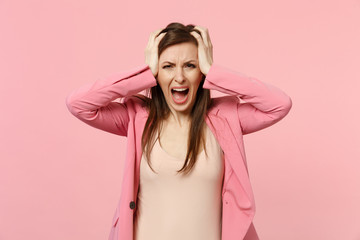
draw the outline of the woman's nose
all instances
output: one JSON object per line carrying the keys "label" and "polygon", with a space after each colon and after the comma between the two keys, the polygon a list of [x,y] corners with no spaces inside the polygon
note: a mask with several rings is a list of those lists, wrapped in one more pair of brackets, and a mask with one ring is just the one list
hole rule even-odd
{"label": "woman's nose", "polygon": [[175,76],[175,81],[179,83],[181,83],[185,80],[183,72],[183,69],[180,67],[176,69]]}

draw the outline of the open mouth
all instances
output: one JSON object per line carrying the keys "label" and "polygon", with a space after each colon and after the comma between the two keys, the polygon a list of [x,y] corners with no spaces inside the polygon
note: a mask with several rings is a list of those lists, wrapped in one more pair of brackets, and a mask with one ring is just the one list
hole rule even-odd
{"label": "open mouth", "polygon": [[172,89],[171,90],[172,95],[174,99],[174,100],[179,101],[185,100],[189,91],[189,88],[174,88]]}

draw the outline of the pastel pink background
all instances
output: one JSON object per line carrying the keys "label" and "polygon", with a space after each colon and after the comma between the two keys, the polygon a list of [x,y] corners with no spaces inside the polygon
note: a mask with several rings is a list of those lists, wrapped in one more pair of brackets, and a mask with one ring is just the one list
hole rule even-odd
{"label": "pastel pink background", "polygon": [[66,95],[74,89],[103,77],[144,63],[144,50],[151,32],[173,21],[197,24],[208,28],[214,47],[214,61],[279,87],[292,98],[293,106],[287,117],[271,127],[244,137],[250,176],[255,196],[257,210],[254,222],[261,240],[360,240],[360,113],[359,91],[360,87],[360,0],[316,1],[290,1],[286,0],[262,1],[189,1],[173,2],[157,0],[149,1],[20,1],[0,0],[0,70],[1,76],[0,99],[1,114],[0,197],[0,240],[51,240],[107,239],[113,214],[120,195],[122,161],[125,157],[125,138],[95,129],[81,122],[69,113],[65,104]]}

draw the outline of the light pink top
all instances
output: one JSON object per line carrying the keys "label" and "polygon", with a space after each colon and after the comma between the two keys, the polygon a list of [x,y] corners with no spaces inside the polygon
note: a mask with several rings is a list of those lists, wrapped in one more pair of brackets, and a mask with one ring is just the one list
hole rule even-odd
{"label": "light pink top", "polygon": [[179,159],[170,155],[162,148],[157,139],[150,157],[153,169],[159,174],[154,173],[150,168],[143,154],[140,165],[140,182],[134,228],[134,240],[221,240],[222,187],[224,172],[224,158],[223,151],[209,128],[206,126],[206,146],[208,157],[207,159],[204,150],[200,153],[193,170],[188,176],[176,175],[176,171],[182,167],[184,160]]}

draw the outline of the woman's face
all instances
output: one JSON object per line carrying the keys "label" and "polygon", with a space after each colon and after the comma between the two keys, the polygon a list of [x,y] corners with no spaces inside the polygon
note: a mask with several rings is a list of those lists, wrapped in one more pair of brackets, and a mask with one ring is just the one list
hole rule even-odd
{"label": "woman's face", "polygon": [[189,114],[195,102],[197,90],[202,79],[202,74],[198,65],[198,52],[197,47],[194,43],[186,42],[167,47],[161,54],[159,58],[159,69],[157,79],[169,107],[172,112],[178,112],[184,114]]}

